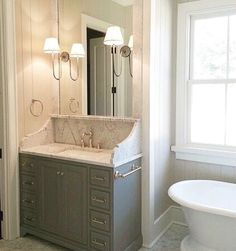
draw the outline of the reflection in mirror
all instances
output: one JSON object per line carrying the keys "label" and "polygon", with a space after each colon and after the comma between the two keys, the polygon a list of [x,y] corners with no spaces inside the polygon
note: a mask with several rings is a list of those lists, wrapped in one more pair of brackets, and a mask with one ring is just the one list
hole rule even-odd
{"label": "reflection in mirror", "polygon": [[[59,38],[60,44],[63,49],[68,51],[68,47],[73,43],[82,43],[86,51],[85,58],[79,62],[80,74],[78,81],[72,81],[68,78],[68,74],[62,74],[62,78],[60,81],[60,105],[62,114],[80,114],[110,116],[132,116],[132,47],[130,57],[121,57],[129,54],[128,50],[132,43],[133,10],[132,1],[114,0],[88,0],[84,1],[80,0],[59,0]],[[107,29],[112,26],[119,26],[124,42],[119,46],[114,49],[113,45],[105,45],[104,41]],[[68,65],[64,64],[62,67],[62,72],[68,72]],[[72,65],[72,74],[76,73],[76,68]],[[120,49],[126,45],[126,51]]]}

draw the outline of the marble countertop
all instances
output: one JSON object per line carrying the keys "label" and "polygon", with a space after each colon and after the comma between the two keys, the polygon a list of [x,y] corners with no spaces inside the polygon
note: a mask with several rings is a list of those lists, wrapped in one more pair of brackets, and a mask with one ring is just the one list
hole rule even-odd
{"label": "marble countertop", "polygon": [[20,150],[21,153],[38,156],[47,157],[59,159],[73,161],[77,162],[103,166],[110,167],[114,168],[129,162],[135,159],[142,157],[142,154],[138,154],[133,156],[129,158],[123,159],[122,161],[114,162],[113,159],[113,150],[107,149],[85,148],[81,148],[80,146],[58,143],[49,143],[51,144],[40,145],[32,147],[26,148]]}

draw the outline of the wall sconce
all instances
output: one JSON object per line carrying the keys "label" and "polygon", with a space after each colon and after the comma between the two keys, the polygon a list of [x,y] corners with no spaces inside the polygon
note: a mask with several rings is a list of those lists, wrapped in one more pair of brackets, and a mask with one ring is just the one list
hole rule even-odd
{"label": "wall sconce", "polygon": [[[105,46],[106,45],[111,46],[112,62],[112,89],[113,117],[115,114],[115,96],[116,92],[115,81],[115,76],[119,78],[122,72],[122,63],[121,65],[121,69],[119,74],[115,69],[115,54],[117,54],[117,47],[123,45],[124,43],[123,37],[119,26],[112,26],[107,29],[107,30],[104,41]],[[131,70],[131,47],[125,45],[121,47],[120,52],[121,57],[127,58],[128,56],[129,60],[129,68],[130,76],[133,77]],[[129,45],[133,47],[132,42],[133,44],[133,38],[130,37]]]}
{"label": "wall sconce", "polygon": [[[43,50],[45,54],[46,53],[51,54],[52,58],[52,63],[53,75],[56,80],[60,80],[62,76],[61,66],[61,62],[65,62],[65,63],[69,61],[70,77],[73,81],[77,81],[79,77],[79,58],[83,58],[85,56],[85,52],[82,44],[78,43],[74,43],[72,46],[70,54],[64,50],[61,54],[59,44],[57,38],[52,37],[46,39],[45,42]],[[77,73],[75,79],[72,75],[72,58],[76,58],[76,65]],[[56,76],[55,69],[55,64],[56,58],[57,56],[58,66],[58,76]]]}
{"label": "wall sconce", "polygon": [[128,45],[132,52],[133,48],[133,35],[131,35],[129,39],[129,41]]}
{"label": "wall sconce", "polygon": [[[120,27],[118,26],[112,26],[107,29],[106,35],[104,40],[104,44],[107,45],[111,46],[111,52],[113,60],[112,64],[114,64],[114,56],[117,52],[117,46],[123,45],[124,43],[124,42]],[[120,55],[125,58],[129,57],[129,72],[131,77],[133,77],[131,70],[131,55],[133,48],[133,35],[131,35],[129,41],[128,46],[126,45],[122,46],[120,50]],[[114,73],[118,78],[121,74],[122,72],[122,68],[120,73],[117,73],[115,70],[115,66],[114,68]]]}

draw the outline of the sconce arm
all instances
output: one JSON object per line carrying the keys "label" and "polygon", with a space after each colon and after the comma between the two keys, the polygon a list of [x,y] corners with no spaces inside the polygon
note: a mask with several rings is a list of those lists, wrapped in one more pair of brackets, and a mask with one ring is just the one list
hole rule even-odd
{"label": "sconce arm", "polygon": [[131,77],[133,78],[133,73],[131,67],[131,53],[129,56],[129,72]]}
{"label": "sconce arm", "polygon": [[72,60],[70,56],[69,61],[70,75],[71,80],[76,81],[78,80],[79,76],[79,60],[77,56],[76,58],[76,71],[77,71],[75,79],[72,75]]}
{"label": "sconce arm", "polygon": [[122,73],[122,57],[121,60],[121,68],[119,73],[118,74],[115,68],[115,56],[117,48],[117,47],[113,45],[111,48],[112,60],[112,65],[113,71],[116,77],[120,77]]}
{"label": "sconce arm", "polygon": [[59,75],[57,78],[55,71],[55,55],[53,52],[52,57],[52,61],[53,75],[56,80],[60,80],[62,76],[61,65],[60,53],[59,55],[58,53],[58,74],[59,72],[58,76]]}

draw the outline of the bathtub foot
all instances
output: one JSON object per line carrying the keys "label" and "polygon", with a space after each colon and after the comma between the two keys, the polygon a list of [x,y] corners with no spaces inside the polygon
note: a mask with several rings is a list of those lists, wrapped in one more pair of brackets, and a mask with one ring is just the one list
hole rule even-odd
{"label": "bathtub foot", "polygon": [[190,235],[189,235],[185,237],[181,243],[181,251],[217,251],[213,249],[210,249],[202,245],[198,242],[193,239]]}

